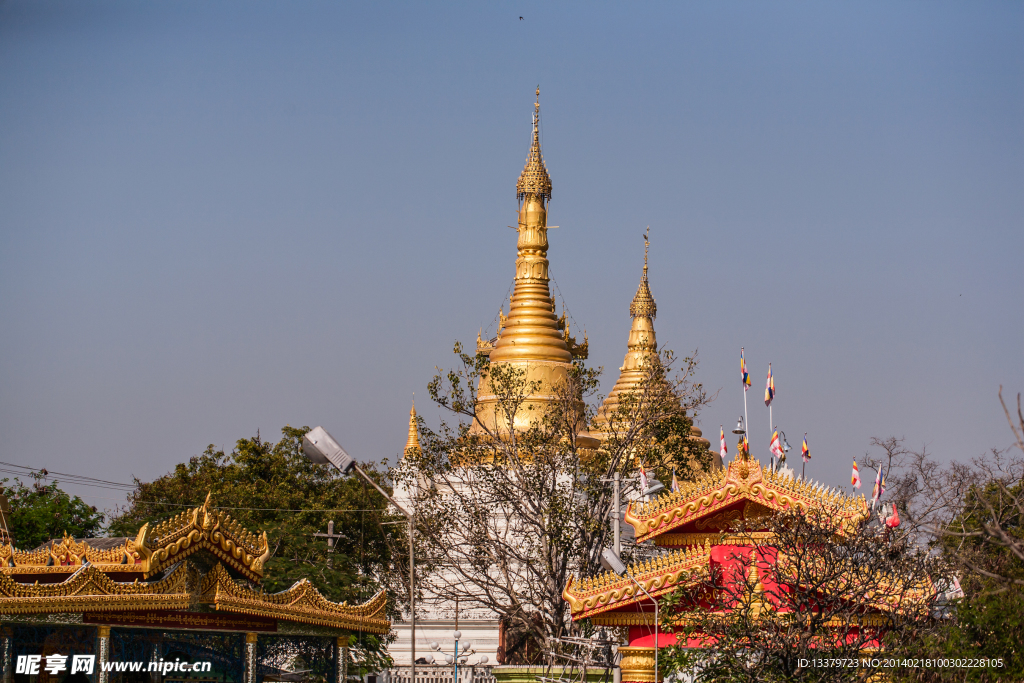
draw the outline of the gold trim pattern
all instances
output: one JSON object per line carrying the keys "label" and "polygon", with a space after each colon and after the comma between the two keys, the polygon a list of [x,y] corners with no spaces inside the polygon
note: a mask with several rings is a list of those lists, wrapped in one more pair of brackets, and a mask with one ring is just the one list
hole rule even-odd
{"label": "gold trim pattern", "polygon": [[711,544],[712,545],[751,545],[765,542],[774,537],[775,533],[766,531],[758,531],[756,532],[745,532],[741,534],[734,534],[719,532],[693,533],[670,533],[657,536],[654,540],[655,545],[661,547],[673,547]]}

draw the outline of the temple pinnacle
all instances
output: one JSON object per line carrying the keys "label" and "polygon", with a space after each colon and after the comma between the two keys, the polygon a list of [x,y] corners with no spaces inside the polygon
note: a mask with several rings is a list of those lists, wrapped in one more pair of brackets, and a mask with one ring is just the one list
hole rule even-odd
{"label": "temple pinnacle", "polygon": [[528,195],[533,195],[551,200],[552,183],[544,162],[539,141],[539,85],[537,91],[537,98],[533,115],[533,135],[532,142],[523,171],[520,176],[517,183],[517,198],[521,200]]}
{"label": "temple pinnacle", "polygon": [[653,320],[656,318],[657,307],[648,282],[648,259],[649,237],[649,226],[644,234],[645,248],[645,253],[642,277],[638,290],[630,306],[630,315],[632,318],[643,317],[647,317]]}

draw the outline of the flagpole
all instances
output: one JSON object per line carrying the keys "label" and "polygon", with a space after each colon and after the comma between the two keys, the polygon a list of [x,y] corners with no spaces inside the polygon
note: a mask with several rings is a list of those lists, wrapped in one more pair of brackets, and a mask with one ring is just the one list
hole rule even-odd
{"label": "flagpole", "polygon": [[[745,430],[749,433],[749,420],[747,416],[747,385],[743,384],[744,411]],[[749,445],[749,439],[746,439],[746,440]],[[745,459],[748,456],[744,455]]]}

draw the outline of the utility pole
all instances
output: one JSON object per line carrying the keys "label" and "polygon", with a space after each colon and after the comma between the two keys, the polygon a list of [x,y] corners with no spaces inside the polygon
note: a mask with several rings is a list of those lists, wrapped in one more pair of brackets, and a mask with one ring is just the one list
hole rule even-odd
{"label": "utility pole", "polygon": [[333,554],[335,546],[335,541],[344,537],[343,535],[334,533],[334,522],[332,519],[328,524],[328,530],[326,534],[318,532],[314,533],[313,536],[327,538],[328,548],[328,556],[327,565],[328,569],[333,568]]}
{"label": "utility pole", "polygon": [[614,549],[617,555],[621,555],[621,540],[620,535],[621,531],[620,514],[620,474],[617,470],[613,476],[613,495],[614,499],[613,506],[613,533]]}

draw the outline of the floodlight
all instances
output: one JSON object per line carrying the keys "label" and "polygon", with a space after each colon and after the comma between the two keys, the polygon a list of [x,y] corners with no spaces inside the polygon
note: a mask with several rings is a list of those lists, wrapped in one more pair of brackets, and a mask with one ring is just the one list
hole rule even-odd
{"label": "floodlight", "polygon": [[626,567],[620,558],[613,549],[608,548],[603,550],[600,557],[601,565],[606,569],[611,571],[620,576],[626,573]]}
{"label": "floodlight", "polygon": [[332,464],[344,474],[348,474],[355,465],[355,461],[322,426],[318,426],[303,436],[302,443],[302,449],[304,453],[312,462],[320,464]]}
{"label": "floodlight", "polygon": [[652,478],[650,487],[644,491],[642,495],[646,496],[650,496],[660,492],[665,489],[665,485],[661,482]]}
{"label": "floodlight", "polygon": [[742,435],[746,433],[743,424],[743,416],[739,416],[736,428],[732,430],[732,433],[739,435]]}

